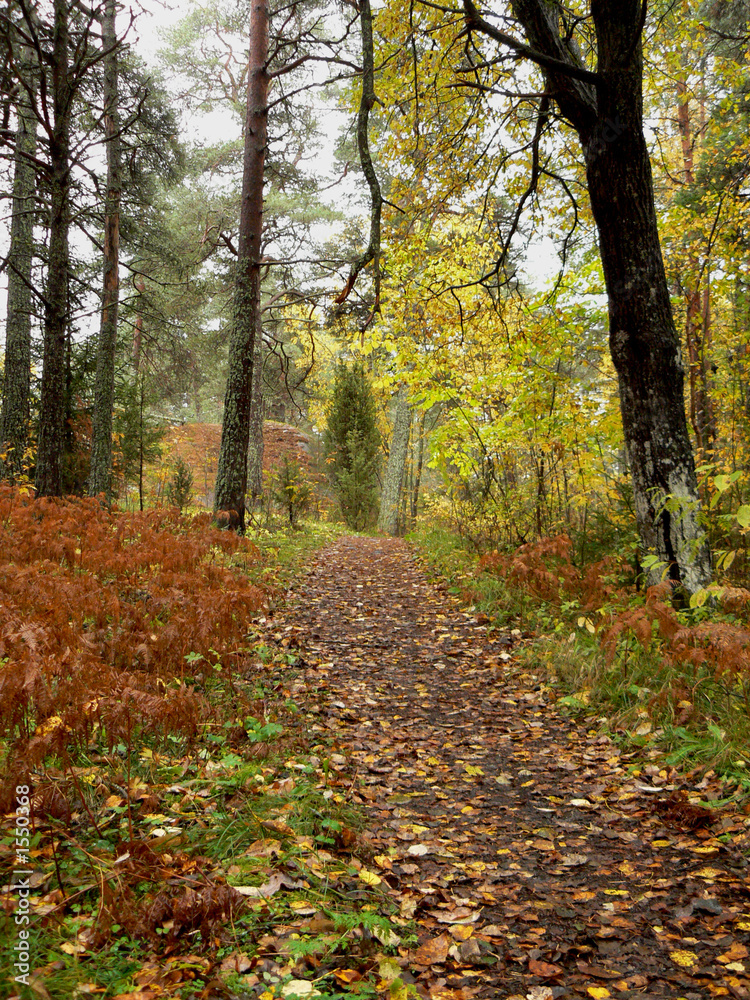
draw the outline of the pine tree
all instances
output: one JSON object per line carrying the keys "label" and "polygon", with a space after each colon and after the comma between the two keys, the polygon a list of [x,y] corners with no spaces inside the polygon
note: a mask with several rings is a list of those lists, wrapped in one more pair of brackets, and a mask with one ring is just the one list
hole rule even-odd
{"label": "pine tree", "polygon": [[377,503],[379,463],[382,443],[376,420],[375,403],[370,383],[361,362],[348,366],[342,361],[337,366],[324,440],[325,449],[331,478],[338,497],[343,517],[349,527],[357,530],[365,528],[371,522]]}

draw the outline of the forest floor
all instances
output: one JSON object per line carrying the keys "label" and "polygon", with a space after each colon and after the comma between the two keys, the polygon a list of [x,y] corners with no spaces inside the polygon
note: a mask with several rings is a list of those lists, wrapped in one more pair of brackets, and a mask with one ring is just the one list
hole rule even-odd
{"label": "forest floor", "polygon": [[337,767],[351,779],[351,800],[364,804],[368,826],[357,851],[398,909],[405,928],[414,920],[419,939],[400,951],[406,981],[434,1000],[463,1000],[470,997],[535,1000],[582,997],[696,998],[750,996],[750,901],[747,885],[748,818],[720,808],[707,809],[697,801],[712,797],[706,784],[639,756],[558,713],[549,687],[518,665],[512,649],[521,637],[489,631],[473,612],[428,579],[406,542],[344,536],[320,553],[294,599],[274,617],[274,627],[290,626],[305,663],[306,710],[332,742]]}

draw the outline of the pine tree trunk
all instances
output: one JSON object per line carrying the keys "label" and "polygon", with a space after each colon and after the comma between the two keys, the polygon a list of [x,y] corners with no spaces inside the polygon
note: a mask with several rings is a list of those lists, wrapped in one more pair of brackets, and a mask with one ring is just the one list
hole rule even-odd
{"label": "pine tree trunk", "polygon": [[248,491],[254,499],[260,496],[262,492],[262,482],[264,447],[263,429],[264,417],[264,403],[262,389],[263,359],[263,347],[261,313],[259,309],[258,316],[258,323],[254,346],[248,454]]}
{"label": "pine tree trunk", "polygon": [[378,521],[378,530],[393,537],[397,534],[400,495],[408,449],[411,418],[407,387],[403,384],[398,391],[391,445],[382,488]]}
{"label": "pine tree trunk", "polygon": [[68,321],[68,293],[70,204],[70,127],[71,95],[68,48],[69,37],[67,0],[54,0],[52,83],[53,122],[49,138],[49,194],[50,200],[49,259],[45,299],[43,359],[38,446],[35,485],[39,496],[61,496],[63,489],[63,453],[65,441],[65,361]]}
{"label": "pine tree trunk", "polygon": [[251,11],[247,112],[245,134],[244,165],[237,270],[233,311],[233,324],[229,355],[229,367],[215,497],[215,511],[227,513],[229,526],[244,530],[245,500],[247,489],[247,459],[250,425],[255,337],[259,321],[260,303],[260,265],[263,212],[263,191],[267,128],[269,75],[267,70],[269,27],[268,0],[253,0]]}
{"label": "pine tree trunk", "polygon": [[104,266],[101,320],[98,347],[93,418],[91,463],[88,487],[89,494],[93,496],[103,493],[108,503],[111,499],[112,485],[112,429],[114,398],[115,360],[119,299],[119,238],[121,179],[118,97],[118,61],[116,27],[116,0],[106,0],[102,28],[102,41],[104,53],[104,121],[106,141],[107,173],[107,188],[104,225]]}
{"label": "pine tree trunk", "polygon": [[37,122],[33,106],[36,80],[36,61],[28,47],[21,46],[18,55],[19,69],[32,92],[21,88],[17,110],[17,127],[14,154],[14,171],[10,244],[7,260],[8,279],[6,340],[4,370],[4,387],[0,417],[0,451],[3,455],[0,465],[3,475],[13,481],[24,473],[24,457],[28,442],[30,411],[31,325],[32,301],[31,282],[34,251],[34,221],[36,206],[36,173],[32,160],[36,153],[37,139]]}

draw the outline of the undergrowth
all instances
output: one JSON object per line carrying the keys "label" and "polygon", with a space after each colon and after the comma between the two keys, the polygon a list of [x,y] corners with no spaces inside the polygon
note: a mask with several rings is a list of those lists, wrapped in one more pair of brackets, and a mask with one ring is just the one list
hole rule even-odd
{"label": "undergrowth", "polygon": [[87,994],[129,1000],[163,997],[304,995],[313,979],[320,996],[376,995],[375,983],[398,982],[397,948],[405,931],[392,920],[377,877],[367,869],[369,854],[345,769],[331,761],[321,728],[297,704],[307,685],[290,630],[275,632],[268,608],[311,550],[327,541],[330,533],[313,529],[263,539],[262,545],[213,528],[207,515],[185,517],[170,509],[141,514],[109,512],[96,501],[37,500],[3,488],[0,492],[0,596],[4,612],[0,630],[0,745],[4,820],[0,828],[0,996],[62,1000]]}
{"label": "undergrowth", "polygon": [[750,794],[750,628],[748,624],[749,590],[727,586],[717,606],[678,611],[670,604],[668,583],[638,594],[627,582],[630,567],[611,558],[580,568],[572,560],[571,542],[565,535],[522,546],[514,552],[471,555],[450,532],[434,529],[412,537],[429,566],[446,579],[451,589],[489,617],[490,623],[525,637],[516,654],[524,670],[543,671],[557,692],[557,703],[562,709],[595,720],[625,742],[643,747],[645,753],[662,755],[669,763],[723,774],[728,792]]}

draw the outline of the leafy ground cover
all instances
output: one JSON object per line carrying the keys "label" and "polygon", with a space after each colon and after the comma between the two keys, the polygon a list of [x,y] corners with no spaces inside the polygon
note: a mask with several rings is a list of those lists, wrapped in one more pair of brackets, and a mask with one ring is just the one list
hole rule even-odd
{"label": "leafy ground cover", "polygon": [[[428,577],[411,549],[401,541],[342,536],[332,529],[260,535],[260,545],[212,530],[205,517],[108,514],[93,502],[30,504],[10,492],[2,496],[3,690],[5,809],[0,844],[3,968],[13,969],[21,928],[29,959],[28,984],[3,979],[0,996],[58,1000],[90,994],[119,1000],[329,998],[557,1000],[561,999],[746,997],[750,988],[750,913],[745,886],[750,828],[737,790],[711,768],[687,771],[667,762],[657,742],[621,743],[596,720],[574,718],[532,642],[529,601],[507,606],[502,625]],[[19,777],[29,784],[30,836],[18,847]],[[473,570],[453,552],[455,587],[472,599]],[[504,585],[493,562],[487,575],[496,598]]]}
{"label": "leafy ground cover", "polygon": [[344,538],[321,554],[297,601],[281,615],[296,630],[306,661],[305,681],[317,707],[318,725],[329,735],[356,780],[351,801],[366,807],[375,847],[373,870],[405,919],[417,922],[417,947],[399,951],[411,963],[406,985],[435,1000],[593,998],[748,996],[750,913],[745,886],[749,824],[736,802],[723,800],[725,788],[714,773],[686,774],[664,763],[656,747],[619,747],[611,737],[559,713],[545,673],[532,671],[518,654],[525,644],[521,627],[488,630],[486,617],[427,580],[404,542]]}
{"label": "leafy ground cover", "polygon": [[359,982],[363,996],[397,980],[399,965],[387,959],[399,939],[389,917],[392,908],[366,866],[367,846],[357,831],[362,821],[349,799],[350,784],[321,732],[312,732],[298,701],[303,688],[289,627],[277,629],[270,616],[301,560],[332,535],[312,527],[288,537],[264,535],[261,546],[211,528],[207,514],[192,519],[164,510],[141,515],[108,513],[95,502],[34,501],[8,490],[2,493],[0,717],[2,721],[3,820],[0,829],[0,996],[61,999],[89,995],[127,999],[258,996],[337,995],[342,983]]}
{"label": "leafy ground cover", "polygon": [[579,717],[583,723],[605,728],[621,746],[659,750],[665,763],[705,773],[713,769],[722,779],[722,795],[742,801],[750,794],[750,628],[748,617],[749,591],[737,586],[725,586],[718,601],[699,607],[674,610],[664,588],[635,592],[631,565],[608,559],[582,570],[572,563],[569,542],[564,536],[521,548],[511,554],[472,555],[448,532],[434,528],[414,538],[428,568],[448,580],[451,590],[476,607],[496,628],[521,629],[524,639],[514,656],[528,669],[541,674],[552,687],[558,708]]}

